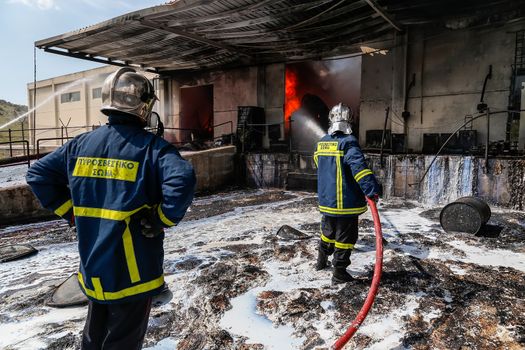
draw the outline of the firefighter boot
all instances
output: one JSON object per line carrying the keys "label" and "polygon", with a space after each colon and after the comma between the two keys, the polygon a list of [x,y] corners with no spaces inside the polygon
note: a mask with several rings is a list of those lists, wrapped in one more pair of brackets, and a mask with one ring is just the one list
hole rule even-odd
{"label": "firefighter boot", "polygon": [[351,282],[355,279],[347,272],[346,268],[334,268],[332,280],[332,283],[337,284]]}
{"label": "firefighter boot", "polygon": [[317,261],[315,267],[315,268],[317,271],[325,269],[328,265],[327,259],[328,261],[328,256],[325,252],[320,249],[319,248],[318,253]]}

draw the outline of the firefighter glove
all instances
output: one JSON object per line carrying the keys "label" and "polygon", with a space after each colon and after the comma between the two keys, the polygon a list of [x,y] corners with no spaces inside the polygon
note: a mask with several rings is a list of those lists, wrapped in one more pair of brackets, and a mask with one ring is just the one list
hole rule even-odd
{"label": "firefighter glove", "polygon": [[154,238],[158,236],[163,233],[163,229],[157,222],[155,215],[156,214],[154,209],[144,209],[137,213],[141,227],[141,232],[145,237],[150,238]]}

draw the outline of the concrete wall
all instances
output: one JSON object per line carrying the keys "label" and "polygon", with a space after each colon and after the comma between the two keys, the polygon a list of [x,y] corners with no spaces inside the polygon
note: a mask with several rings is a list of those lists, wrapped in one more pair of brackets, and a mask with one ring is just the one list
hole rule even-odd
{"label": "concrete wall", "polygon": [[16,222],[20,223],[37,218],[48,217],[53,217],[53,213],[42,208],[28,185],[20,185],[11,187],[0,188],[0,225],[10,224]]}
{"label": "concrete wall", "polygon": [[464,196],[478,196],[493,205],[520,210],[525,210],[525,193],[523,189],[525,185],[525,160],[499,159],[490,159],[488,171],[486,173],[484,158],[457,156],[440,156],[430,168],[421,185],[418,184],[426,169],[430,166],[433,156],[414,155],[394,155],[385,157],[381,167],[378,155],[370,155],[369,164],[379,180],[383,185],[384,197],[400,197],[419,201],[425,204],[434,205],[448,203]]}
{"label": "concrete wall", "polygon": [[235,160],[236,146],[226,146],[224,147],[216,148],[203,151],[193,152],[182,152],[181,155],[193,165],[195,171],[197,180],[196,191],[199,192],[214,190],[235,182]]}
{"label": "concrete wall", "polygon": [[[196,173],[197,182],[196,189],[197,192],[203,192],[218,189],[234,182],[235,180],[235,157],[236,149],[234,145],[197,152],[183,152],[182,156],[192,164]],[[53,217],[54,214],[42,208],[28,185],[20,185],[11,187],[0,188],[0,225],[48,217]]]}
{"label": "concrete wall", "polygon": [[[445,204],[464,196],[478,196],[492,205],[520,210],[525,210],[525,160],[499,159],[489,159],[489,172],[485,172],[484,158],[457,156],[439,156],[419,186],[419,182],[434,156],[414,155],[392,155],[384,157],[382,167],[378,154],[367,155],[369,165],[379,181],[383,186],[384,198],[399,197],[417,201],[432,206]],[[293,181],[295,189],[316,191],[315,184],[316,173],[309,159],[277,153],[263,153],[259,154],[247,154],[245,158],[247,183],[251,186],[261,188],[275,187],[280,188],[289,188]]]}
{"label": "concrete wall", "polygon": [[[177,128],[181,126],[180,117],[181,104],[180,97],[180,89],[188,87],[207,85],[213,85],[213,97],[214,125],[231,121],[233,125],[233,132],[236,133],[238,106],[257,106],[265,108],[267,123],[279,123],[283,121],[284,92],[284,63],[271,65],[248,67],[226,70],[196,73],[186,76],[176,76],[169,78],[164,78],[162,84],[163,88],[162,93],[169,102],[164,104],[165,122],[166,126]],[[231,132],[229,124],[215,128],[214,138]],[[168,133],[178,136],[177,132],[167,131],[166,139],[174,140]],[[267,137],[264,144],[268,146]]]}
{"label": "concrete wall", "polygon": [[[167,124],[171,127],[178,128],[181,124],[180,117],[181,106],[180,93],[180,89],[205,85],[213,85],[213,99],[214,125],[220,124],[232,120],[234,131],[237,124],[237,106],[257,106],[257,67],[248,67],[223,71],[195,73],[190,76],[180,76],[165,80],[165,84],[170,86],[167,96],[170,100]],[[214,130],[214,136],[217,137],[231,132],[229,125],[225,125]]]}
{"label": "concrete wall", "polygon": [[[433,33],[429,30],[420,29],[412,30],[407,36],[398,36],[393,44],[394,48],[386,55],[362,56],[362,93],[360,127],[360,140],[364,144],[366,130],[383,128],[386,107],[391,106],[390,120],[387,128],[397,133],[403,133],[406,127],[408,131],[407,149],[417,152],[422,151],[423,133],[450,133],[464,121],[464,115],[477,113],[476,107],[479,102],[484,79],[489,69],[489,65],[493,65],[492,78],[488,82],[484,100],[492,110],[507,108],[511,74],[511,65],[514,59],[515,41],[514,31],[525,28],[523,24],[486,29],[455,30],[442,33]],[[505,140],[507,114],[492,117],[490,137],[491,141]],[[410,91],[407,110],[412,114],[405,123],[401,116],[404,101],[405,89],[411,79],[413,73],[416,77],[415,87]],[[484,142],[486,131],[485,122],[482,117],[472,125],[478,132],[478,142]]]}
{"label": "concrete wall", "polygon": [[[265,66],[259,68],[258,106],[261,106],[265,108],[266,118],[266,124],[277,123],[284,123],[285,88],[285,64],[274,64]],[[266,134],[263,140],[263,147],[269,147],[268,131],[266,128]],[[281,124],[281,140],[284,140],[284,124]]]}

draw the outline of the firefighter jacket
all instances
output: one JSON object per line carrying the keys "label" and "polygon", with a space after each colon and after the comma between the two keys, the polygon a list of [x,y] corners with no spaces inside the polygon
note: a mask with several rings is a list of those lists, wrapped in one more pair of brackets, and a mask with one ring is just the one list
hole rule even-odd
{"label": "firefighter jacket", "polygon": [[118,303],[159,293],[163,286],[163,245],[164,233],[150,239],[142,235],[140,210],[155,210],[153,217],[162,228],[176,225],[183,217],[193,198],[195,183],[194,171],[190,164],[181,157],[176,148],[161,138],[146,131],[138,125],[126,123],[122,117],[114,116],[109,119],[110,123],[91,132],[80,135],[32,165],[27,174],[27,182],[43,206],[69,221],[74,220],[77,229],[80,260],[78,278],[80,286],[90,300],[101,303]]}
{"label": "firefighter jacket", "polygon": [[333,135],[325,135],[317,144],[317,149],[314,155],[314,160],[318,168],[318,196],[320,213],[330,216],[354,216],[366,212],[367,208],[365,196],[372,197],[380,192],[378,183],[372,171],[368,168],[356,138],[352,135],[346,135],[338,132]]}

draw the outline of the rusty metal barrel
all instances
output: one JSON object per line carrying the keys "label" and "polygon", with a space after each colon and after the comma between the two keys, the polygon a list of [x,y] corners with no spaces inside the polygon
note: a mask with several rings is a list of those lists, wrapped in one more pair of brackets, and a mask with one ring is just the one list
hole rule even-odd
{"label": "rusty metal barrel", "polygon": [[487,223],[491,216],[491,210],[487,203],[481,199],[476,197],[469,196],[467,197],[462,197],[453,202],[448,204],[441,210],[440,217],[440,222],[443,229],[447,232],[463,232],[475,234],[479,232],[483,226]]}

